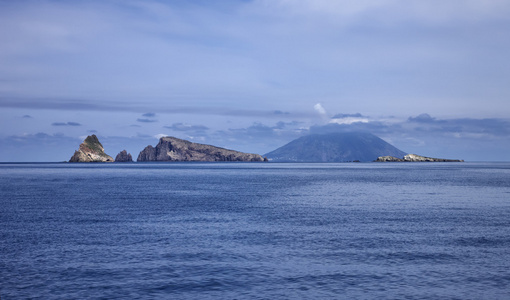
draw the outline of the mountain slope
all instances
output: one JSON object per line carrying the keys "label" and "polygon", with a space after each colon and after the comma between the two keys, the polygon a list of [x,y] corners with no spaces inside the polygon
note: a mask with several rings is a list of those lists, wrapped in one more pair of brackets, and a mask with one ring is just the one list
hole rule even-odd
{"label": "mountain slope", "polygon": [[407,154],[376,136],[370,133],[354,132],[347,132],[345,133],[313,134],[299,138],[271,152],[265,154],[270,161],[279,162],[332,162],[363,161],[372,161],[376,159],[380,156],[390,156],[401,157]]}

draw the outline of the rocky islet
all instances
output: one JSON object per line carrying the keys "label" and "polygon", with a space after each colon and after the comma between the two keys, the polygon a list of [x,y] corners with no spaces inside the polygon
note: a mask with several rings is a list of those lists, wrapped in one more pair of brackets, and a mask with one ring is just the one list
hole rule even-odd
{"label": "rocky islet", "polygon": [[80,144],[79,148],[73,155],[68,162],[113,162],[114,160],[113,158],[105,153],[102,145],[99,141],[96,135],[91,135],[86,138],[83,143]]}

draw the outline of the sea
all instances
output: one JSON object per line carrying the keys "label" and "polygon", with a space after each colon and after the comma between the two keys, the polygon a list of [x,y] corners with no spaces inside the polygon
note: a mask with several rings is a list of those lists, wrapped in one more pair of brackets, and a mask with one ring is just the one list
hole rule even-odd
{"label": "sea", "polygon": [[510,299],[510,163],[465,162],[461,163],[123,163],[97,164],[43,163],[0,163],[0,299],[369,299]]}

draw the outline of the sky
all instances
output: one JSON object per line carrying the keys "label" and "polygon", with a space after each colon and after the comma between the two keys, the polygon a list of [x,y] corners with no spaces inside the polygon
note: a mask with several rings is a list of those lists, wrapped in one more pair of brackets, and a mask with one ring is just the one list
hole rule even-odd
{"label": "sky", "polygon": [[470,161],[509,161],[510,140],[510,0],[440,0],[420,1],[398,0],[281,0],[205,1],[108,0],[94,1],[28,0],[10,1],[0,0],[0,161],[67,161],[87,135],[96,134],[109,155],[114,156],[124,148],[135,157],[146,145],[156,145],[161,136],[171,136],[241,151],[265,154],[303,135],[336,131],[369,131],[404,151],[432,157],[464,159]]}

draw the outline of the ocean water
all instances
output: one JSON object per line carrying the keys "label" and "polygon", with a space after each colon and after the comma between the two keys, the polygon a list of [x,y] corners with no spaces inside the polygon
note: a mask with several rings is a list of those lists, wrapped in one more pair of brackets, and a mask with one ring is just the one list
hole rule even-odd
{"label": "ocean water", "polygon": [[0,299],[374,299],[510,299],[510,163],[382,163],[304,164],[248,163],[205,163],[59,164],[0,164]]}

